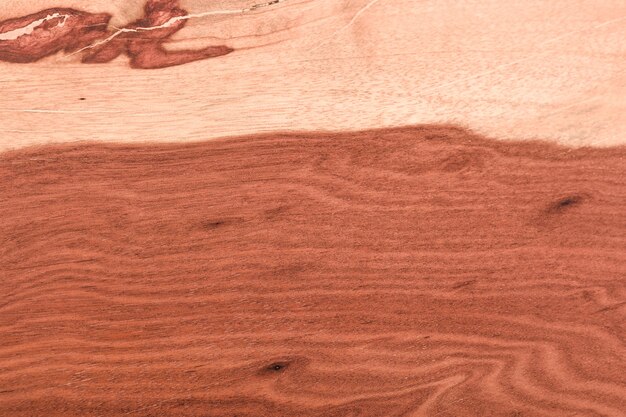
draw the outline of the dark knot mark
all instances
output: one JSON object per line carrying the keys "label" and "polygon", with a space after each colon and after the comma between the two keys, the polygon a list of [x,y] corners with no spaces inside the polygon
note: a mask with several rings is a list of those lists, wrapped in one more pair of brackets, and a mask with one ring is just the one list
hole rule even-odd
{"label": "dark knot mark", "polygon": [[246,220],[242,217],[233,217],[229,218],[215,219],[208,220],[201,222],[201,228],[205,230],[211,230],[219,228],[225,226],[244,222]]}
{"label": "dark knot mark", "polygon": [[560,213],[570,208],[581,204],[584,200],[581,195],[571,195],[560,199],[551,205],[550,206],[547,211],[550,213]]}
{"label": "dark knot mark", "polygon": [[214,229],[224,224],[224,221],[211,221],[207,222],[204,222],[203,224],[203,228],[208,229]]}
{"label": "dark knot mark", "polygon": [[277,372],[285,370],[288,365],[287,363],[276,362],[276,363],[271,364],[267,369],[271,371]]}
{"label": "dark knot mark", "polygon": [[261,375],[275,374],[284,372],[289,366],[289,362],[285,361],[278,361],[270,364],[261,369],[259,373]]}
{"label": "dark knot mark", "polygon": [[144,17],[126,26],[121,30],[109,30],[109,22],[112,16],[106,13],[95,14],[69,8],[51,8],[29,15],[0,22],[0,61],[19,63],[27,63],[34,62],[62,51],[66,53],[82,53],[82,63],[108,63],[124,53],[130,58],[130,67],[141,69],[154,69],[185,64],[191,62],[220,56],[232,53],[233,49],[224,45],[208,47],[196,50],[167,51],[162,45],[186,25],[186,19],[179,19],[188,15],[187,11],[179,7],[179,0],[148,0],[144,8]]}
{"label": "dark knot mark", "polygon": [[473,285],[476,281],[474,278],[473,280],[469,280],[461,282],[458,283],[452,286],[451,288],[455,290],[467,287]]}

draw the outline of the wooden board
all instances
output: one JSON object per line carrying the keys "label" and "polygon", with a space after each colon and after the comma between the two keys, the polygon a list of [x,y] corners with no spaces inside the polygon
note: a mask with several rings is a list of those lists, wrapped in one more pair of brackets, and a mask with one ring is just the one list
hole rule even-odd
{"label": "wooden board", "polygon": [[497,143],[454,128],[425,127],[341,135],[269,136],[210,141],[195,145],[132,146],[90,145],[53,147],[5,154],[0,161],[0,284],[3,290],[0,308],[0,414],[10,416],[507,416],[622,416],[626,407],[625,316],[626,217],[625,213],[626,149],[577,150],[525,143]]}
{"label": "wooden board", "polygon": [[135,416],[288,416],[503,416],[623,416],[626,405],[626,122],[626,42],[626,3],[618,0],[563,1],[274,0],[261,3],[233,0],[7,1],[0,10],[0,417]]}
{"label": "wooden board", "polygon": [[[59,53],[29,65],[0,62],[0,148],[14,148],[43,142],[76,140],[137,141],[194,141],[246,133],[302,130],[354,130],[426,123],[454,123],[497,138],[542,138],[572,145],[608,145],[625,142],[626,130],[623,115],[626,111],[626,5],[622,0],[442,1],[397,0],[290,0],[240,13],[236,11],[252,7],[254,1],[229,1],[185,0],[180,3],[191,14],[233,10],[227,15],[211,15],[189,19],[185,28],[171,36],[168,48],[199,48],[223,43],[236,51],[226,56],[161,70],[131,70],[127,56],[106,64],[80,64],[80,56]],[[144,0],[89,1],[4,0],[0,20],[28,15],[51,7],[71,7],[93,13],[110,13],[112,26],[121,27],[142,17]]]}

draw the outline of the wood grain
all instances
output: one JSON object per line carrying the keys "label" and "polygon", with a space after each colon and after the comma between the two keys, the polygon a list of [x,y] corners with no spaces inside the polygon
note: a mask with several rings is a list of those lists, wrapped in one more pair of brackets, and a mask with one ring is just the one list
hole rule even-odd
{"label": "wood grain", "polygon": [[575,150],[542,143],[496,142],[457,128],[424,126],[408,129],[368,131],[351,134],[275,134],[189,144],[138,145],[94,143],[30,148],[0,155],[0,416],[312,416],[622,416],[626,406],[624,302],[626,295],[626,148]]}
{"label": "wood grain", "polygon": [[213,58],[230,53],[234,50],[223,45],[211,46],[196,50],[188,50],[171,51],[164,48],[170,37],[183,28],[190,17],[189,12],[179,7],[178,0],[148,0],[144,6],[144,17],[121,28],[109,30],[111,15],[104,13],[95,14],[73,9],[54,8],[45,10],[29,15],[0,22],[0,60],[15,63],[32,63],[62,51],[66,53],[81,54],[83,63],[108,63],[122,55],[127,55],[130,59],[130,67],[138,69],[156,69],[185,64],[204,59]]}
{"label": "wood grain", "polygon": [[[236,51],[222,57],[156,71],[131,70],[125,55],[107,64],[83,65],[80,55],[57,54],[28,65],[0,62],[0,149],[12,149],[39,143],[91,140],[140,142],[149,141],[200,141],[217,137],[275,131],[314,130],[339,131],[433,123],[453,123],[502,139],[548,139],[572,146],[623,144],[626,137],[626,42],[626,3],[621,0],[486,0],[464,1],[442,0],[291,0],[250,10],[256,0],[181,0],[179,5],[197,18],[189,19],[185,28],[174,34],[164,47],[169,50],[199,50],[214,45],[225,45]],[[112,15],[110,28],[123,28],[143,17],[146,0],[3,0],[0,21],[25,16],[56,6]],[[227,15],[204,14],[231,10]]]}

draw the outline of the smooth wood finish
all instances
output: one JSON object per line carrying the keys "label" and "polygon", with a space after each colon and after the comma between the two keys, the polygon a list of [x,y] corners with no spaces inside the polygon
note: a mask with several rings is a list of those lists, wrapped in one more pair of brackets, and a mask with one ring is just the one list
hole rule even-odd
{"label": "smooth wood finish", "polygon": [[626,2],[619,0],[439,0],[92,0],[4,0],[0,9],[0,416],[317,417],[376,416],[623,417],[626,406],[626,146]]}
{"label": "smooth wood finish", "polygon": [[211,141],[199,144],[147,146],[80,144],[10,152],[0,156],[0,416],[318,416],[507,416],[622,416],[626,406],[625,322],[626,232],[626,148],[571,150],[538,143],[497,143],[454,128],[427,127],[335,135],[274,135]]}
{"label": "smooth wood finish", "polygon": [[[626,113],[626,3],[620,0],[446,1],[394,0],[290,0],[251,10],[255,0],[181,0],[180,6],[195,16],[165,47],[173,49],[197,49],[224,44],[235,49],[231,55],[156,71],[132,70],[125,55],[108,64],[83,65],[80,55],[57,54],[33,64],[0,63],[0,150],[53,141],[97,140],[108,141],[196,141],[236,134],[296,130],[349,130],[428,123],[454,123],[503,139],[548,139],[575,146],[584,144],[602,146],[625,142],[626,128],[622,115]],[[24,16],[52,7],[70,7],[93,13],[110,13],[112,26],[120,28],[143,17],[145,0],[62,0],[5,0],[0,9],[0,20]],[[227,10],[231,14],[209,14]]]}

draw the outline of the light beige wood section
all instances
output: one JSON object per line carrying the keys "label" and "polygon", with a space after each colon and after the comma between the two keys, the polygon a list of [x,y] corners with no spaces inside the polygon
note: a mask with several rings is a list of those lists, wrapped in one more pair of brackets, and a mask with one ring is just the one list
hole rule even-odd
{"label": "light beige wood section", "polygon": [[[85,140],[128,141],[193,141],[232,135],[273,131],[308,130],[350,130],[428,123],[454,123],[494,137],[506,139],[549,139],[574,146],[587,145],[605,146],[626,143],[626,2],[622,0],[483,0],[479,1],[435,0],[287,0],[249,12],[191,18],[186,28],[175,35],[171,48],[225,44],[236,48],[234,54],[161,70],[132,70],[124,56],[109,64],[80,64],[78,56],[55,55],[33,64],[0,63],[0,150],[40,143]],[[142,15],[143,0],[44,0],[26,1],[5,0],[0,11],[0,20],[29,14],[50,7],[72,7],[92,12],[109,12],[115,16],[112,23],[120,26]],[[185,0],[180,4],[191,13],[248,8],[256,1]]]}

